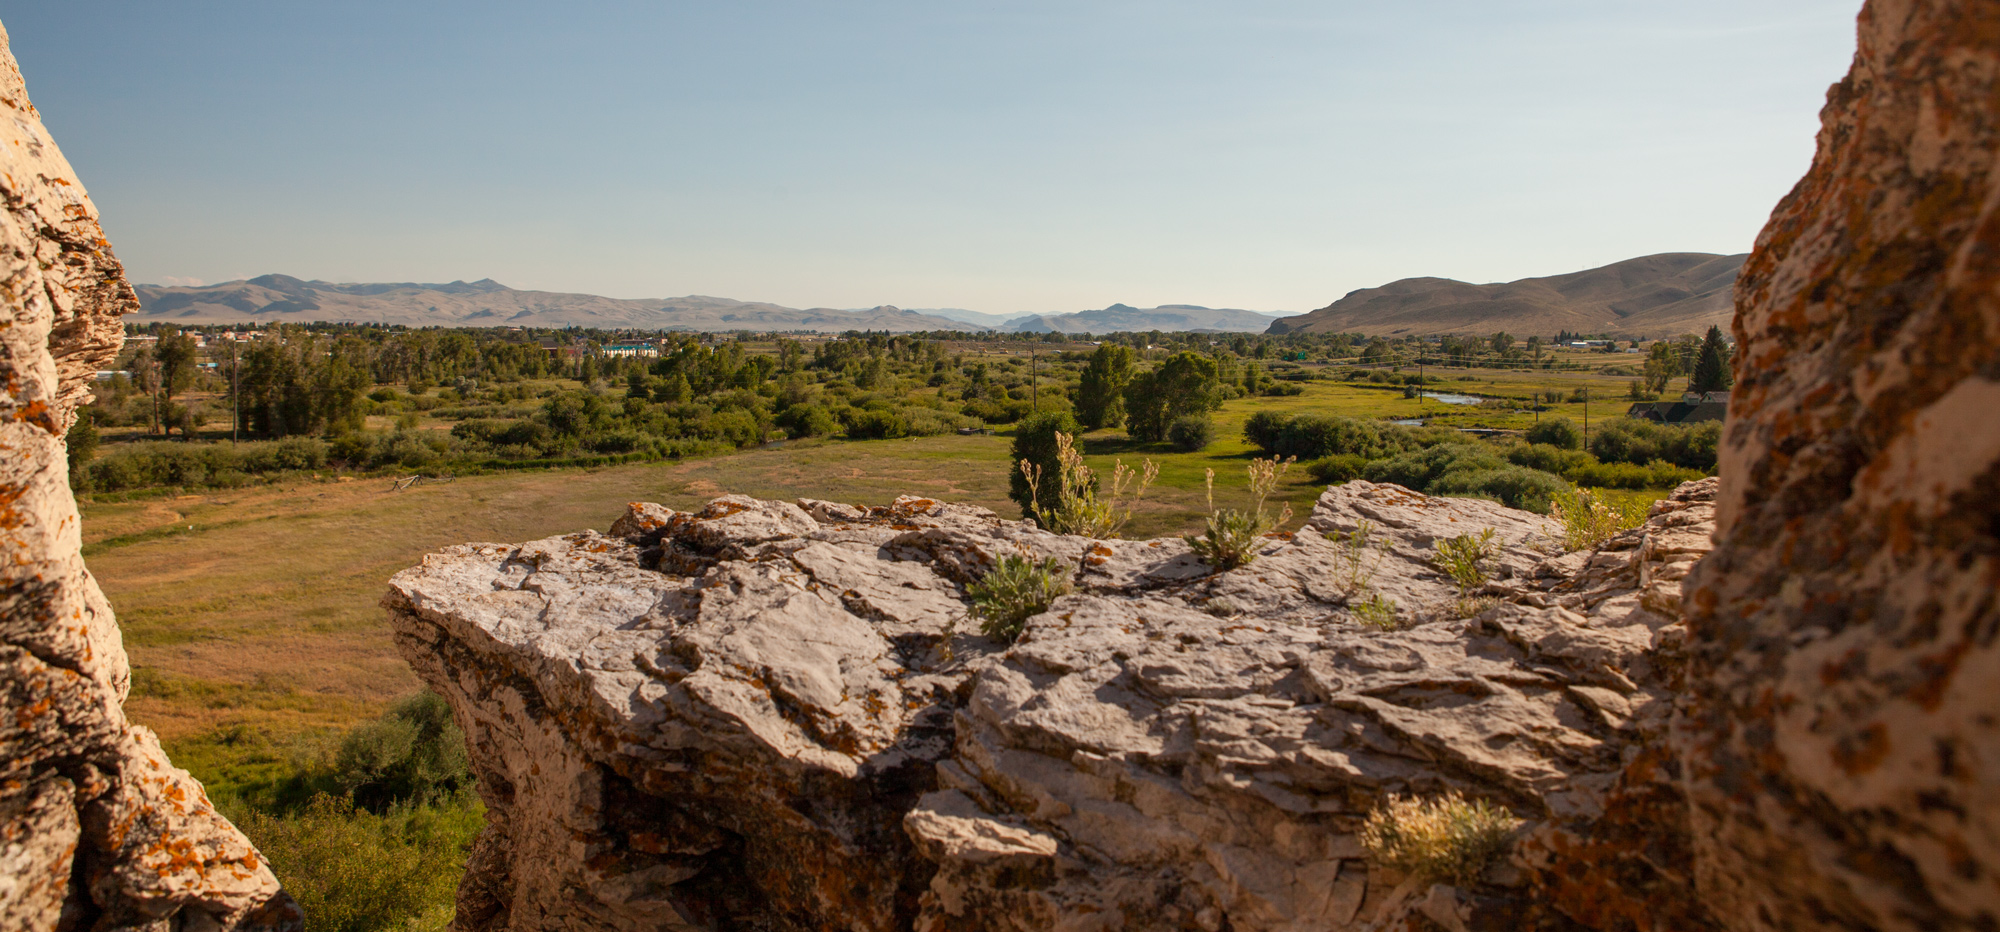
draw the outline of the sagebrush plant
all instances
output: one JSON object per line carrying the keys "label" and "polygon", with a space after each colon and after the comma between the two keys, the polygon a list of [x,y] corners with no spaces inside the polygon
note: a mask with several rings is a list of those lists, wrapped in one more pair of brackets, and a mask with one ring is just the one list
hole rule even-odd
{"label": "sagebrush plant", "polygon": [[[1070,434],[1057,431],[1057,501],[1045,506],[1038,495],[1031,504],[1032,513],[1043,528],[1059,534],[1072,534],[1096,538],[1114,537],[1131,518],[1132,508],[1158,476],[1158,466],[1149,459],[1144,462],[1143,471],[1136,471],[1119,461],[1115,462],[1109,493],[1100,495],[1100,485],[1093,471],[1087,467]],[[1024,457],[1019,465],[1031,491],[1042,488],[1042,469]],[[1120,507],[1128,486],[1132,486],[1130,498]]]}
{"label": "sagebrush plant", "polygon": [[1645,519],[1645,506],[1614,506],[1592,490],[1572,486],[1567,492],[1559,493],[1552,499],[1551,513],[1562,525],[1562,546],[1567,551],[1594,550],[1620,531],[1639,526]]}
{"label": "sagebrush plant", "polygon": [[1467,884],[1477,879],[1499,854],[1505,851],[1511,834],[1522,823],[1506,810],[1482,800],[1468,801],[1455,790],[1429,800],[1394,795],[1370,813],[1359,836],[1371,864],[1429,880]]}
{"label": "sagebrush plant", "polygon": [[1345,597],[1351,601],[1368,592],[1384,552],[1383,546],[1372,539],[1373,524],[1362,519],[1352,532],[1336,532],[1326,535],[1326,539],[1334,545],[1333,572],[1335,587]]}
{"label": "sagebrush plant", "polygon": [[1253,459],[1247,468],[1251,490],[1255,496],[1255,507],[1248,511],[1215,508],[1213,497],[1214,469],[1205,470],[1209,514],[1203,535],[1184,537],[1197,556],[1213,569],[1225,571],[1246,565],[1254,560],[1256,547],[1262,538],[1292,516],[1292,508],[1287,502],[1275,517],[1266,511],[1267,499],[1294,461],[1290,456],[1282,460]]}
{"label": "sagebrush plant", "polygon": [[1405,626],[1396,602],[1377,593],[1362,601],[1349,603],[1349,610],[1358,623],[1385,631],[1399,630]]}
{"label": "sagebrush plant", "polygon": [[1052,557],[1039,561],[1026,554],[1002,556],[992,570],[967,588],[973,602],[972,613],[980,619],[980,629],[983,634],[1010,643],[1022,633],[1027,619],[1046,610],[1056,598],[1071,591],[1071,567],[1060,558]]}
{"label": "sagebrush plant", "polygon": [[1463,596],[1485,583],[1487,579],[1483,563],[1497,554],[1499,547],[1493,540],[1495,532],[1493,528],[1485,528],[1477,535],[1463,535],[1435,541],[1432,562],[1451,577]]}

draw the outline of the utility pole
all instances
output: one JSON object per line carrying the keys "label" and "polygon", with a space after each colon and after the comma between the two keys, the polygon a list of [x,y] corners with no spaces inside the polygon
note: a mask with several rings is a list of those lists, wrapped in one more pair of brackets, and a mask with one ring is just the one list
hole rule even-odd
{"label": "utility pole", "polygon": [[1038,413],[1038,403],[1039,399],[1035,350],[1031,342],[1030,348],[1031,374],[1031,413]]}
{"label": "utility pole", "polygon": [[1588,386],[1583,389],[1584,403],[1583,444],[1586,451],[1588,447],[1589,423],[1589,397]]}
{"label": "utility pole", "polygon": [[234,409],[232,423],[232,444],[240,439],[239,435],[241,422],[240,395],[240,385],[237,340],[232,332],[230,338],[232,353],[232,367],[231,371],[232,393]]}

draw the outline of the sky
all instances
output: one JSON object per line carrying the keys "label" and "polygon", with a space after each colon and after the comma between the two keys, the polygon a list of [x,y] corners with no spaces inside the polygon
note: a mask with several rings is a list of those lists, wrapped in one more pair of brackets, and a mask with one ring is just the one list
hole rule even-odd
{"label": "sky", "polygon": [[208,284],[274,272],[339,282],[496,280],[514,287],[638,298],[702,294],[804,307],[957,307],[1002,315],[1177,303],[1274,311],[1310,311],[1350,291],[1416,275],[1484,282],[1563,273],[1657,252],[1746,252],[1777,201],[1809,167],[1824,91],[1848,69],[1859,0],[1484,0],[1148,2],[513,2],[509,0],[0,0],[0,17],[45,122],[90,192],[134,282]]}

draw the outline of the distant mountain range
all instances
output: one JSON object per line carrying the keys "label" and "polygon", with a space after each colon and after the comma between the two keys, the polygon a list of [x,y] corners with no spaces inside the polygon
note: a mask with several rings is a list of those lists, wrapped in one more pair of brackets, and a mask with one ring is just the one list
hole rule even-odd
{"label": "distant mountain range", "polygon": [[953,308],[909,310],[886,305],[863,309],[799,308],[697,295],[662,299],[616,299],[592,295],[516,290],[489,279],[443,283],[333,283],[274,274],[246,280],[202,286],[137,285],[141,322],[242,323],[349,321],[413,326],[518,326],[544,328],[581,327],[719,332],[735,330],[839,332],[849,330],[921,331],[978,330],[1089,332],[1208,329],[1255,332],[1264,330],[1277,315],[1179,304],[1144,310],[1122,305],[1070,314],[1002,316]]}
{"label": "distant mountain range", "polygon": [[1207,331],[1262,332],[1273,325],[1274,318],[1283,318],[1283,313],[1269,313],[1237,309],[1214,309],[1192,305],[1168,305],[1143,309],[1115,303],[1108,308],[1064,314],[1041,314],[1022,317],[1007,321],[1000,329],[1011,332],[1096,333],[1162,331]]}
{"label": "distant mountain range", "polygon": [[1513,332],[1517,334],[1601,333],[1620,338],[1660,337],[1703,332],[1713,324],[1728,328],[1733,312],[1733,285],[1747,254],[1667,253],[1641,257],[1575,273],[1492,284],[1472,284],[1443,278],[1413,278],[1352,292],[1324,308],[1274,322],[1267,332],[1356,333],[1379,336]]}
{"label": "distant mountain range", "polygon": [[852,329],[897,331],[979,330],[988,328],[951,319],[884,306],[855,311],[820,308],[799,310],[772,304],[702,296],[644,300],[615,299],[591,295],[517,290],[485,278],[477,282],[341,284],[303,280],[283,275],[267,275],[252,279],[197,287],[136,286],[142,308],[137,320],[206,323],[342,321],[445,327],[521,326],[543,328],[582,327],[720,332],[734,330],[839,332]]}
{"label": "distant mountain range", "polygon": [[862,309],[800,308],[703,296],[656,299],[616,299],[593,295],[517,290],[486,278],[475,282],[341,284],[276,275],[198,287],[139,285],[140,322],[233,323],[344,321],[443,327],[517,326],[688,331],[977,331],[1091,333],[1167,331],[1360,333],[1385,336],[1511,332],[1519,334],[1602,333],[1624,338],[1670,336],[1728,324],[1733,311],[1733,284],[1746,256],[1666,252],[1579,272],[1496,284],[1474,284],[1442,278],[1414,278],[1354,291],[1326,307],[1302,315],[1186,305],[1137,308],[1123,304],[1070,313],[1003,316],[952,308],[910,310],[887,305]]}

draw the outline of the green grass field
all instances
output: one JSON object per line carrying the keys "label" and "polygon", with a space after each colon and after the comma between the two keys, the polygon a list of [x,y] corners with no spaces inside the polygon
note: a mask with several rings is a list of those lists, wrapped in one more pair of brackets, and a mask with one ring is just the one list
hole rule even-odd
{"label": "green grass field", "polygon": [[[541,470],[472,477],[395,492],[387,479],[322,479],[201,494],[83,503],[86,557],[117,611],[136,673],[129,713],[176,745],[206,733],[255,731],[275,738],[344,726],[376,715],[419,685],[392,648],[378,601],[389,576],[437,548],[465,541],[519,541],[609,524],[628,501],[647,500],[687,509],[728,491],[779,499],[813,497],[876,505],[908,493],[979,504],[1012,518],[1019,513],[1006,497],[1010,437],[1003,431],[992,435],[861,442],[817,441],[782,443],[717,458],[582,470]],[[1446,405],[1402,398],[1400,391],[1311,382],[1302,396],[1239,398],[1217,412],[1218,442],[1196,454],[1137,448],[1115,430],[1085,436],[1086,461],[1104,473],[1120,458],[1134,467],[1149,457],[1160,465],[1159,482],[1140,505],[1126,536],[1143,537],[1197,531],[1203,512],[1203,470],[1215,469],[1218,505],[1242,505],[1247,499],[1245,468],[1256,451],[1239,437],[1243,418],[1259,410],[1435,418]],[[1461,389],[1529,392],[1559,379],[1610,389],[1622,381],[1590,374],[1490,373]],[[1450,413],[1448,422],[1517,428],[1533,421],[1529,412],[1478,406]],[[1321,489],[1295,468],[1279,488],[1301,522]],[[1581,420],[1581,405],[1562,405],[1558,412]],[[1660,493],[1623,493],[1620,497],[1657,498]]]}

